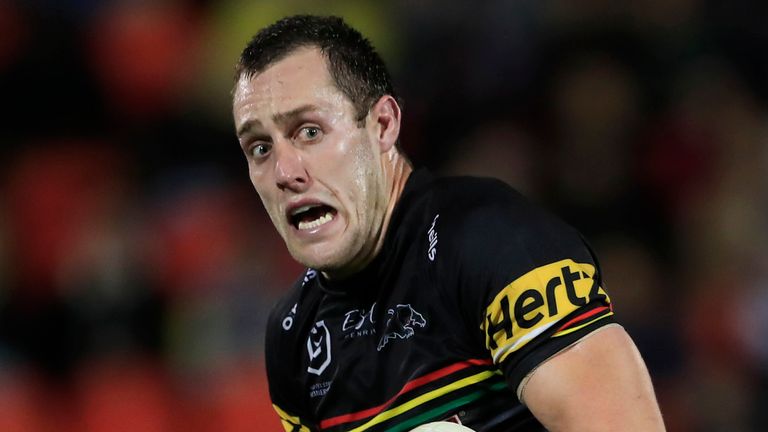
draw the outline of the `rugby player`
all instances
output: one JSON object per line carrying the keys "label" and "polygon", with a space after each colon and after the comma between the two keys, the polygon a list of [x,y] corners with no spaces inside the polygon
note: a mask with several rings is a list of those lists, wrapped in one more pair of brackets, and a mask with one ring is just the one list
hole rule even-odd
{"label": "rugby player", "polygon": [[657,431],[665,429],[646,367],[632,341],[614,318],[610,299],[603,286],[597,258],[577,231],[529,202],[503,182],[480,178],[437,178],[425,169],[415,170],[398,145],[402,112],[384,63],[365,38],[337,17],[291,16],[260,30],[245,48],[236,69],[233,109],[237,137],[247,159],[250,179],[291,255],[308,268],[272,311],[267,329],[266,356],[270,395],[286,431],[407,431],[426,423],[448,421],[479,431]]}

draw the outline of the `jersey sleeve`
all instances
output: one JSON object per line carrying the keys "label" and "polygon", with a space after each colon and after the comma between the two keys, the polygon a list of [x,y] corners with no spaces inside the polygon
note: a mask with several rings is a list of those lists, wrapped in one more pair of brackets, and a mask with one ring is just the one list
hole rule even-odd
{"label": "jersey sleeve", "polygon": [[302,396],[301,385],[297,380],[294,372],[296,359],[301,358],[293,351],[298,345],[293,341],[300,325],[296,312],[296,306],[291,306],[292,302],[286,300],[279,303],[272,309],[268,322],[265,343],[265,356],[270,398],[273,406],[286,432],[307,432],[315,430],[306,409],[302,409],[304,405]]}
{"label": "jersey sleeve", "polygon": [[478,329],[478,339],[495,364],[504,372],[511,388],[516,391],[525,376],[547,359],[597,329],[614,321],[610,299],[603,287],[597,260],[582,236],[574,229],[550,214],[528,202],[515,192],[504,187],[489,199],[473,204],[456,223],[458,235],[456,269],[462,307],[469,308],[470,325]]}

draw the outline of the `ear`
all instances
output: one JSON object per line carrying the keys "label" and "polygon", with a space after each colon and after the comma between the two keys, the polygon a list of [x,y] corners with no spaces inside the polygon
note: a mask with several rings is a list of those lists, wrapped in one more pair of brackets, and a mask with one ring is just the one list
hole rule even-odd
{"label": "ear", "polygon": [[369,119],[373,128],[373,133],[375,133],[375,138],[378,142],[382,153],[385,153],[395,146],[399,136],[401,119],[401,112],[398,102],[390,95],[384,95],[373,105],[369,113]]}

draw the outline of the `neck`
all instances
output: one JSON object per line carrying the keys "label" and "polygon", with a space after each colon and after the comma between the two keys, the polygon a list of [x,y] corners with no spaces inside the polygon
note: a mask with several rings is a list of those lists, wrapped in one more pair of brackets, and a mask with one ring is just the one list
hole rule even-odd
{"label": "neck", "polygon": [[389,184],[389,198],[382,225],[381,232],[374,256],[377,255],[383,245],[383,241],[386,235],[394,209],[401,196],[406,183],[413,169],[410,163],[397,151],[395,159],[391,165],[391,176],[392,180]]}

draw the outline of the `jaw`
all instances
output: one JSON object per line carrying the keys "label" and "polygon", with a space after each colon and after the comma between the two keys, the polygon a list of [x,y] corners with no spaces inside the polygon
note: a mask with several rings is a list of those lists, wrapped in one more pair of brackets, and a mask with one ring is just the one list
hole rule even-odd
{"label": "jaw", "polygon": [[315,233],[306,236],[296,235],[296,230],[290,233],[286,243],[290,253],[295,260],[306,266],[320,271],[329,279],[342,279],[363,269],[372,259],[377,249],[362,240],[364,236],[360,233],[351,232],[342,221],[334,220],[344,227],[339,231],[327,236],[314,237]]}

